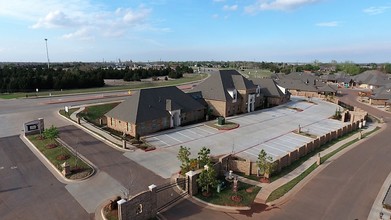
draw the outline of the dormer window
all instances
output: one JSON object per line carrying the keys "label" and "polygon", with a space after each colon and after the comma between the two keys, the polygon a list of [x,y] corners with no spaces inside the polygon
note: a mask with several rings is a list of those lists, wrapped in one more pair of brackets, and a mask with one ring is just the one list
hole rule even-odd
{"label": "dormer window", "polygon": [[235,89],[229,89],[228,92],[231,97],[233,100],[232,102],[235,103],[237,100],[237,90]]}
{"label": "dormer window", "polygon": [[260,94],[261,92],[261,90],[259,84],[256,89],[257,98]]}

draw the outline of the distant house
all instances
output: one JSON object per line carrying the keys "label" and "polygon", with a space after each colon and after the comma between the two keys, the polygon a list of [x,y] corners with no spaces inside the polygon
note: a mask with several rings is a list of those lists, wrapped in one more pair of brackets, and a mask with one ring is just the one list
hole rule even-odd
{"label": "distant house", "polygon": [[287,90],[278,85],[273,79],[269,78],[254,78],[250,79],[255,85],[260,86],[261,90],[261,94],[263,94],[265,98],[265,101],[264,106],[267,107],[271,107],[283,104],[289,101],[290,99],[290,92]]}
{"label": "distant house", "polygon": [[374,89],[379,88],[387,84],[391,83],[391,79],[390,75],[389,75],[377,70],[368,70],[364,72],[355,76],[354,80],[358,85],[360,88],[367,89]]}
{"label": "distant house", "polygon": [[107,120],[107,126],[110,128],[129,135],[134,136],[137,134],[141,136],[166,129],[203,120],[205,113],[205,107],[189,95],[180,90],[177,87],[172,86],[168,87],[162,87],[158,88],[142,89],[134,94],[123,102],[114,108],[106,114]]}
{"label": "distant house", "polygon": [[391,83],[380,88],[374,90],[373,94],[369,97],[369,103],[373,105],[383,105],[385,106],[390,104],[391,102]]}
{"label": "distant house", "polygon": [[249,80],[235,70],[219,70],[221,71],[211,73],[210,77],[205,80],[194,88],[191,92],[201,92],[203,98],[211,111],[212,115],[225,117],[243,113],[252,112],[257,108],[263,106],[263,96],[260,87],[255,85]]}
{"label": "distant house", "polygon": [[300,80],[296,79],[283,78],[276,81],[279,86],[283,88],[288,90],[291,94],[292,95],[296,96],[313,97],[318,97],[318,90],[314,84],[309,82],[304,82]]}

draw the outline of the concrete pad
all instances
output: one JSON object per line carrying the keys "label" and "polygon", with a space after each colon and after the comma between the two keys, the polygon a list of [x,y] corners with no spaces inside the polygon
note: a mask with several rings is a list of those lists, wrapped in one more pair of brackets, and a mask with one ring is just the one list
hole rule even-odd
{"label": "concrete pad", "polygon": [[[307,102],[300,98],[293,97],[291,102],[287,103],[286,105],[235,116],[226,119],[241,125],[239,128],[228,131],[220,131],[204,125],[195,125],[162,132],[149,136],[145,137],[146,141],[155,146],[157,150],[149,152],[138,151],[124,155],[137,162],[165,178],[169,177],[179,170],[179,162],[177,158],[177,154],[181,145],[191,148],[192,157],[196,157],[199,150],[204,146],[211,149],[211,155],[221,155],[231,153],[237,154],[238,156],[255,161],[260,151],[263,149],[276,160],[312,141],[312,138],[292,133],[300,126],[305,130],[313,131],[318,135],[324,135],[332,131],[342,127],[347,123],[342,123],[328,118],[334,114],[337,105],[316,99],[312,99],[316,104]],[[304,111],[298,111],[287,107],[296,107]]]}
{"label": "concrete pad", "polygon": [[99,206],[102,202],[118,195],[122,195],[122,191],[126,189],[120,184],[120,183],[105,172],[100,172],[91,179],[79,183],[75,183],[64,186],[68,191],[79,203],[88,213],[95,213],[95,208]]}

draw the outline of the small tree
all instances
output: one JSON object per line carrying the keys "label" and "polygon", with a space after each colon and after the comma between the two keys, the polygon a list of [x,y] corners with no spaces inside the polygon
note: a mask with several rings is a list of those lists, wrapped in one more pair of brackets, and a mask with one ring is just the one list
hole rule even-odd
{"label": "small tree", "polygon": [[210,149],[209,149],[205,147],[203,147],[198,153],[198,160],[199,168],[201,168],[206,165],[210,163],[211,162],[210,159]]}
{"label": "small tree", "polygon": [[214,168],[209,164],[207,164],[208,166],[208,168],[203,170],[200,174],[197,180],[196,180],[200,187],[201,187],[202,191],[206,191],[206,193],[210,193],[209,192],[210,187],[216,187],[218,183],[217,179],[216,178],[216,172]]}
{"label": "small tree", "polygon": [[45,138],[50,139],[52,143],[55,141],[53,140],[59,136],[59,132],[57,128],[53,125],[49,128],[44,130],[43,134]]}
{"label": "small tree", "polygon": [[185,147],[181,146],[180,147],[177,157],[180,160],[181,164],[181,173],[183,174],[189,171],[190,169],[190,159],[189,157],[191,153],[190,152],[190,148]]}
{"label": "small tree", "polygon": [[259,154],[258,157],[257,163],[258,167],[263,174],[265,178],[269,178],[271,173],[274,171],[275,167],[275,163],[273,163],[273,158],[270,156],[262,149]]}

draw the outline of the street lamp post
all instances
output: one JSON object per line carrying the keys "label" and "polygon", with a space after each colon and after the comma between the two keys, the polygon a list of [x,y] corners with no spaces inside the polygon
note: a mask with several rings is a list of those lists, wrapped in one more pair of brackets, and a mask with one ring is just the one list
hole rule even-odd
{"label": "street lamp post", "polygon": [[47,62],[48,70],[50,68],[50,64],[48,63],[50,63],[49,59],[48,50],[47,40],[49,39],[45,38],[46,50],[47,58]]}

